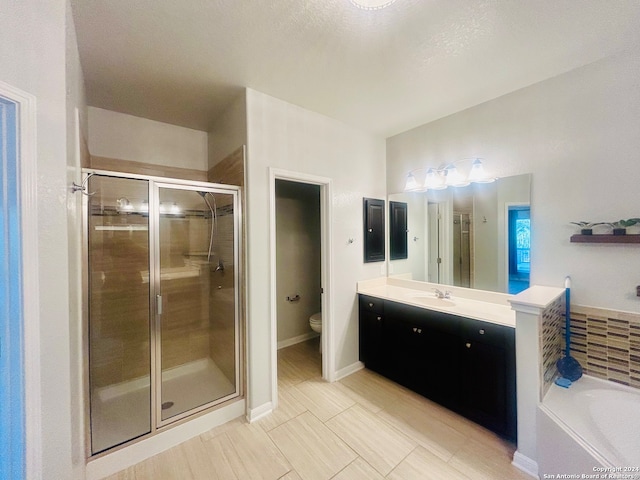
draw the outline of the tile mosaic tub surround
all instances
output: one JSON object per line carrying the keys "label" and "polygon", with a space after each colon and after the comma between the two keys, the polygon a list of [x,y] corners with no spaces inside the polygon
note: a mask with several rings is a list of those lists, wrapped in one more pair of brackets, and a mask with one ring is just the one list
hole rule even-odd
{"label": "tile mosaic tub surround", "polygon": [[[579,361],[585,373],[592,376],[637,388],[640,388],[640,314],[635,314],[588,307],[578,307],[572,308],[571,323],[571,355]],[[564,324],[561,332],[564,339]]]}
{"label": "tile mosaic tub surround", "polygon": [[[581,365],[585,374],[640,389],[640,314],[572,305],[571,320],[571,354]],[[541,393],[542,398],[555,378],[557,372],[555,364],[563,353],[565,342],[564,301],[559,299],[547,308],[543,314],[541,343],[543,363],[541,372],[543,389]]]}
{"label": "tile mosaic tub surround", "polygon": [[546,307],[542,314],[542,328],[540,329],[541,339],[540,343],[542,350],[542,357],[541,374],[542,380],[540,384],[542,389],[540,393],[542,399],[557,376],[557,369],[556,364],[559,358],[561,358],[564,347],[564,341],[563,328],[565,320],[564,311],[564,298],[560,297]]}

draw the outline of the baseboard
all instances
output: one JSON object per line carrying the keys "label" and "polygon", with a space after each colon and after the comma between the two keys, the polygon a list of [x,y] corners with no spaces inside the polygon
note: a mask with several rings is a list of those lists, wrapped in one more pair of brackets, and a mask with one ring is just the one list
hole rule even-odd
{"label": "baseboard", "polygon": [[339,381],[339,380],[348,376],[364,368],[365,367],[364,363],[358,361],[350,365],[335,372],[335,381]]}
{"label": "baseboard", "polygon": [[273,405],[270,401],[256,408],[252,409],[248,409],[247,413],[246,418],[249,423],[252,423],[272,413],[273,409]]}
{"label": "baseboard", "polygon": [[277,348],[278,350],[283,348],[303,342],[319,336],[319,334],[315,332],[310,332],[304,334],[277,342]]}
{"label": "baseboard", "polygon": [[537,462],[524,455],[517,451],[514,454],[512,463],[515,467],[537,479],[538,477],[538,466]]}

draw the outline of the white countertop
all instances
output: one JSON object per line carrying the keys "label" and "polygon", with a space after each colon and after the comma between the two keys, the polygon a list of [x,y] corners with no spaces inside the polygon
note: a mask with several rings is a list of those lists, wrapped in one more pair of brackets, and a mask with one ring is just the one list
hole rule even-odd
{"label": "white countertop", "polygon": [[[357,291],[358,293],[422,308],[498,324],[515,328],[515,313],[509,303],[510,295],[428,283],[382,277],[373,280],[358,282]],[[450,301],[455,305],[426,305],[420,302],[420,298],[431,296],[435,297],[433,288],[437,288],[442,291],[449,290],[452,294]]]}

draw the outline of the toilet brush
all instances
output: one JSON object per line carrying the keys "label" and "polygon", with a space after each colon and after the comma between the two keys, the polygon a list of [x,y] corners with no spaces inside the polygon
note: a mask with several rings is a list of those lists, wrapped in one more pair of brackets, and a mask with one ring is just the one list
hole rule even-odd
{"label": "toilet brush", "polygon": [[556,380],[556,384],[563,387],[567,387],[574,381],[578,380],[582,375],[582,368],[578,361],[570,355],[570,322],[571,318],[570,313],[570,292],[571,280],[568,275],[565,280],[565,351],[564,357],[559,359],[557,363],[557,369],[562,377]]}

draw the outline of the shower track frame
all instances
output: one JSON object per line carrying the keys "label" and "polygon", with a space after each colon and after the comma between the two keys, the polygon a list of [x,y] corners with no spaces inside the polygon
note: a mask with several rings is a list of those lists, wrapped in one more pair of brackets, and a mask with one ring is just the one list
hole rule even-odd
{"label": "shower track frame", "polygon": [[[84,192],[82,204],[82,305],[83,324],[82,335],[84,397],[85,413],[85,456],[87,460],[99,458],[148,438],[173,426],[184,423],[191,417],[207,413],[221,407],[230,402],[244,398],[245,394],[245,349],[244,345],[245,329],[243,314],[244,288],[243,239],[242,187],[231,185],[105,170],[82,168],[82,173],[86,181],[92,175],[116,178],[148,181],[149,215],[149,268],[150,288],[149,292],[150,334],[151,427],[149,432],[94,454],[91,445],[91,406],[89,348],[90,297],[89,278],[89,197],[91,193]],[[234,223],[234,279],[235,381],[236,391],[233,393],[162,421],[161,390],[162,386],[161,349],[161,331],[162,319],[157,310],[156,296],[160,295],[159,216],[159,188],[168,188],[233,195]]]}

